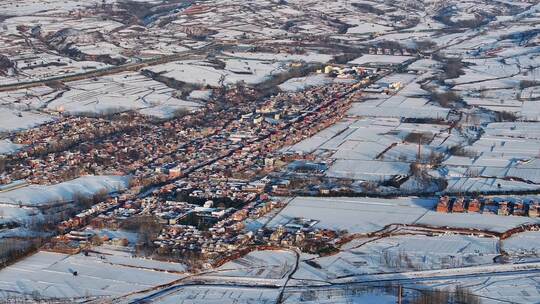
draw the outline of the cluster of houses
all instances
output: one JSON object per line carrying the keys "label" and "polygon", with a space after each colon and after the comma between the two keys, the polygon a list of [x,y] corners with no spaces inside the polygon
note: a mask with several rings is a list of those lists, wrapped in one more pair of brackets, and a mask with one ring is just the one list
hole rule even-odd
{"label": "cluster of houses", "polygon": [[[231,257],[250,246],[266,246],[299,248],[307,252],[318,253],[328,252],[339,237],[338,233],[330,230],[314,228],[318,221],[301,218],[294,218],[284,225],[273,227],[265,227],[261,225],[285,206],[283,202],[271,199],[265,194],[249,193],[246,201],[240,202],[242,207],[236,208],[228,207],[210,200],[206,201],[202,206],[180,201],[164,201],[155,196],[126,203],[119,207],[102,203],[80,213],[74,218],[64,222],[60,226],[66,232],[55,239],[49,245],[51,251],[75,253],[85,249],[96,241],[95,229],[120,229],[123,221],[131,217],[146,215],[153,215],[161,225],[162,229],[158,236],[152,240],[155,251],[163,257],[172,256],[195,256],[199,259],[207,261],[217,261],[227,257]],[[99,243],[105,243],[117,246],[128,246],[128,241],[124,239],[106,239],[99,237]],[[195,216],[200,221],[193,221]]]}
{"label": "cluster of houses", "polygon": [[111,222],[113,217],[121,217],[126,218],[136,213],[133,206],[131,206],[129,202],[124,204],[118,203],[126,200],[126,195],[122,195],[113,194],[109,198],[82,211],[67,220],[61,222],[57,227],[60,233],[67,233],[81,228],[89,224],[95,226],[99,226],[98,222],[105,220]]}
{"label": "cluster of houses", "polygon": [[367,52],[371,55],[384,55],[405,56],[410,56],[412,55],[410,51],[406,49],[396,49],[377,47],[370,47]]}
{"label": "cluster of houses", "polygon": [[[192,225],[176,224],[166,225],[154,242],[160,252],[184,252],[189,251],[193,253],[201,254],[206,258],[216,258],[222,253],[236,250],[240,248],[253,237],[253,233],[246,229],[246,221],[251,221],[259,219],[277,208],[281,208],[283,204],[279,202],[270,200],[266,198],[256,200],[237,210],[232,208],[222,209],[220,215],[214,215],[222,219],[207,229],[200,229]],[[210,212],[219,212],[217,208],[203,207],[203,209],[213,209],[213,211],[192,209],[192,212],[207,212],[210,216]]]}
{"label": "cluster of houses", "polygon": [[127,250],[131,250],[129,239],[122,237],[110,237],[106,234],[100,235],[92,230],[88,229],[88,230],[79,231],[75,230],[60,236],[56,237],[50,242],[45,245],[42,249],[48,251],[69,254],[76,254],[82,251],[85,251],[96,244],[113,246],[117,248],[122,247]]}
{"label": "cluster of houses", "polygon": [[[342,98],[337,101],[324,98],[320,87],[301,93],[281,93],[268,100],[257,109],[241,116],[241,118],[230,122],[227,127],[212,136],[211,142],[204,145],[203,149],[197,149],[193,154],[212,153],[205,157],[192,158],[189,162],[169,163],[158,170],[169,174],[169,179],[176,179],[180,177],[191,187],[199,189],[204,192],[214,192],[218,195],[243,195],[242,192],[261,192],[267,185],[264,181],[250,182],[257,177],[268,173],[284,166],[286,162],[278,151],[285,145],[291,145],[310,136],[340,119],[344,114],[348,106],[348,100]],[[335,97],[342,92],[344,85],[340,84],[326,89]],[[272,121],[256,122],[257,114],[264,117],[273,116]],[[176,188],[170,182],[165,188]],[[333,107],[328,106],[331,101]],[[279,121],[275,118],[279,115]]]}
{"label": "cluster of houses", "polygon": [[367,83],[374,78],[378,71],[378,69],[374,68],[355,66],[347,66],[327,65],[323,69],[317,70],[317,73],[322,73],[328,75],[335,76],[336,78],[355,79],[359,79],[362,83]]}
{"label": "cluster of houses", "polygon": [[243,95],[250,94],[249,88],[236,88],[226,95],[234,109],[228,107],[224,109],[211,102],[203,109],[163,123],[153,123],[138,114],[122,114],[110,120],[87,118],[67,118],[21,133],[13,142],[29,145],[15,155],[11,156],[3,176],[5,181],[20,180],[39,184],[58,183],[84,175],[133,175],[133,186],[145,187],[178,179],[190,175],[196,175],[198,179],[232,178],[249,179],[284,164],[277,161],[274,154],[283,146],[293,144],[306,138],[329,126],[342,117],[349,106],[350,99],[342,98],[345,94],[355,90],[359,84],[337,83],[328,86],[316,87],[301,92],[289,93],[280,93],[267,99],[257,100],[252,103],[241,102]]}
{"label": "cluster of houses", "polygon": [[364,92],[368,93],[385,94],[391,94],[395,93],[403,88],[403,83],[398,81],[399,82],[393,82],[387,85],[375,84],[373,84],[364,89]]}
{"label": "cluster of houses", "polygon": [[457,197],[441,196],[436,208],[436,212],[449,213],[462,213],[466,212],[471,213],[494,214],[504,216],[510,215],[519,216],[540,217],[540,203],[535,200],[530,200],[526,201],[519,199],[513,201],[485,198],[473,198]]}
{"label": "cluster of houses", "polygon": [[240,251],[250,246],[289,247],[297,247],[307,252],[318,253],[328,249],[339,236],[335,231],[313,228],[316,221],[298,218],[292,220],[288,225],[271,228],[266,227],[257,229],[251,227],[253,222],[258,220],[277,209],[284,207],[281,202],[269,200],[258,200],[233,213],[225,219],[217,223],[209,229],[204,231],[190,225],[169,225],[164,228],[154,243],[158,248],[158,252],[167,253],[176,255],[189,253],[194,254],[205,260],[217,261],[236,254]]}
{"label": "cluster of houses", "polygon": [[[78,176],[78,170],[74,170],[89,160],[88,156],[84,152],[92,147],[84,143],[78,150],[66,150],[74,145],[85,142],[90,142],[109,135],[125,132],[141,126],[146,121],[140,116],[135,116],[124,114],[113,120],[97,118],[77,117],[62,118],[58,121],[19,133],[12,138],[13,142],[24,146],[19,152],[6,156],[6,161],[9,165],[0,179],[0,183],[8,184],[14,180],[24,179],[33,184],[56,183]],[[106,169],[94,163],[94,170],[98,171]],[[104,157],[103,153],[92,155],[92,158]]]}
{"label": "cluster of houses", "polygon": [[[147,124],[145,132],[140,134],[137,130],[104,140],[80,151],[82,158],[91,163],[97,154],[108,159],[107,163],[119,169],[127,167],[134,176],[131,189],[115,198],[93,206],[60,225],[60,231],[64,232],[64,242],[58,242],[60,247],[80,239],[85,246],[88,236],[77,233],[88,225],[98,228],[119,228],[127,219],[139,216],[151,216],[165,227],[153,244],[160,253],[169,254],[189,252],[211,258],[235,248],[241,249],[244,244],[263,245],[297,246],[313,252],[327,248],[336,233],[315,229],[307,222],[298,221],[275,229],[246,229],[255,222],[282,207],[281,203],[270,200],[265,193],[277,194],[288,187],[288,183],[260,177],[289,162],[279,152],[285,145],[291,145],[311,136],[342,118],[357,93],[357,84],[337,83],[323,87],[318,87],[295,93],[281,93],[256,103],[256,107],[240,105],[237,112],[229,109],[211,112],[203,110],[160,124]],[[145,195],[137,195],[132,189],[150,188]],[[141,181],[148,177],[154,178],[152,183],[146,184]],[[140,151],[137,155],[132,150]]]}

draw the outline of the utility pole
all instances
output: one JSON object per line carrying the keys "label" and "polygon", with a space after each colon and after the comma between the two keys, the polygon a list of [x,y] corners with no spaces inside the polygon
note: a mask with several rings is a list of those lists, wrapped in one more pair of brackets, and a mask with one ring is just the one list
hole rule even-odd
{"label": "utility pole", "polygon": [[398,299],[397,304],[402,304],[402,286],[400,285],[398,285]]}
{"label": "utility pole", "polygon": [[422,136],[420,136],[418,140],[418,150],[417,159],[418,163],[421,163],[421,146]]}

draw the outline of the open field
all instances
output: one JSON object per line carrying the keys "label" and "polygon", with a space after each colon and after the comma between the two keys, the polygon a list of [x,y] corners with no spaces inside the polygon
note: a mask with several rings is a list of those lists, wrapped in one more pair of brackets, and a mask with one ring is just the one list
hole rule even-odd
{"label": "open field", "polygon": [[540,219],[536,219],[525,217],[488,215],[484,214],[456,213],[448,214],[435,212],[434,207],[437,201],[432,199],[418,198],[381,199],[371,198],[329,198],[296,197],[268,224],[271,226],[284,225],[296,217],[318,220],[317,227],[335,230],[346,230],[352,233],[366,233],[378,231],[391,224],[420,225],[435,227],[446,227],[483,230],[498,232],[503,232],[526,223],[540,223]]}
{"label": "open field", "polygon": [[525,304],[540,303],[540,30],[540,3],[524,0],[347,1],[296,0],[292,1],[168,0],[0,0],[0,302],[133,303],[411,303],[508,303]]}
{"label": "open field", "polygon": [[[161,265],[154,263],[147,263],[142,259],[139,264],[128,256],[116,255],[111,256],[105,255],[103,259],[96,255],[87,256],[79,255],[71,256],[63,254],[44,252],[40,252],[30,257],[22,262],[6,268],[0,271],[0,283],[4,296],[15,295],[19,293],[29,293],[37,292],[40,296],[58,298],[75,298],[95,296],[115,296],[152,287],[156,285],[167,283],[181,278],[183,276],[163,271],[154,271]],[[171,267],[165,264],[167,270]],[[77,275],[72,274],[77,271]]]}
{"label": "open field", "polygon": [[68,182],[47,186],[30,185],[25,187],[0,193],[0,202],[4,204],[30,206],[28,207],[52,205],[60,203],[68,203],[74,200],[74,197],[80,195],[89,197],[101,191],[108,193],[117,192],[123,190],[128,186],[129,178],[120,176],[86,176]]}

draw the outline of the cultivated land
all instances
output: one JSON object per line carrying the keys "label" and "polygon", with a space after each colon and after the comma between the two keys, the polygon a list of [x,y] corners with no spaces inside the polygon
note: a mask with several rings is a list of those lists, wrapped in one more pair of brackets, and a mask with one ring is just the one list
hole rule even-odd
{"label": "cultivated land", "polygon": [[527,0],[318,1],[306,0],[270,1],[90,0],[9,0],[0,2],[0,280],[0,302],[119,303],[540,303],[540,4]]}

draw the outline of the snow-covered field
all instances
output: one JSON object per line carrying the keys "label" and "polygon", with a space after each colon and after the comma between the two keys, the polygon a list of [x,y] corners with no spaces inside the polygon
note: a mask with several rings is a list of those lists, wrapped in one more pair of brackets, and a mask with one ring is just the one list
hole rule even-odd
{"label": "snow-covered field", "polygon": [[[170,263],[165,263],[166,268],[159,271],[161,264],[152,262],[150,263],[143,259],[132,258],[124,254],[106,255],[91,254],[87,256],[82,254],[70,255],[41,251],[15,264],[0,270],[0,299],[7,296],[13,296],[21,293],[29,295],[37,294],[45,298],[65,298],[95,296],[117,296],[136,291],[144,290],[154,286],[180,279],[184,275],[168,272]],[[76,271],[77,275],[72,274]]]}
{"label": "snow-covered field", "polygon": [[[329,168],[322,174],[317,173],[305,188],[290,190],[357,192],[375,194],[445,192],[455,194],[485,192],[540,191],[540,88],[539,5],[533,1],[480,1],[468,0],[422,1],[347,0],[243,1],[217,0],[197,2],[190,8],[186,1],[144,0],[123,1],[117,0],[0,0],[0,87],[10,84],[19,89],[0,92],[0,156],[21,149],[8,134],[53,121],[57,115],[96,115],[129,111],[164,119],[205,106],[214,90],[219,101],[224,88],[240,84],[275,92],[296,92],[342,80],[321,74],[292,78],[271,89],[267,85],[328,63],[377,67],[386,76],[360,91],[342,121],[282,151],[296,152]],[[375,286],[395,282],[414,288],[452,288],[459,284],[482,297],[482,303],[540,303],[539,231],[530,231],[500,241],[481,231],[500,233],[524,224],[540,224],[540,218],[466,213],[438,213],[433,210],[438,198],[293,197],[283,209],[276,208],[260,219],[249,218],[247,230],[279,227],[298,217],[315,220],[315,227],[357,234],[354,240],[344,245],[333,243],[340,252],[324,257],[304,253],[298,266],[293,250],[256,251],[161,290],[155,286],[186,278],[186,265],[132,257],[132,249],[102,245],[86,256],[40,252],[0,270],[0,302],[12,295],[71,298],[103,295],[95,302],[113,302],[113,297],[144,291],[115,302],[127,302],[156,292],[150,303],[275,303],[279,298],[285,303],[397,303],[394,293],[354,289],[372,280]],[[128,188],[128,176],[87,176],[50,186],[16,184],[18,189],[0,191],[0,224],[24,224],[18,228],[0,230],[0,238],[42,234],[30,230],[30,226],[43,215],[35,208],[71,202],[76,195],[90,196],[101,191],[112,192]],[[143,62],[145,73],[126,66],[130,72],[76,81],[49,81],[53,78],[119,66],[123,63]],[[130,246],[137,243],[137,234],[98,228],[97,235],[129,239]],[[445,103],[437,93],[454,92],[458,100]],[[255,111],[261,105],[223,100]],[[31,81],[43,85],[22,89],[13,84]],[[283,179],[308,173],[284,172]],[[451,232],[447,228],[479,230]],[[186,178],[190,187],[197,173]],[[498,263],[500,253],[509,263]],[[461,63],[452,68],[452,57]],[[196,125],[203,132],[214,129]],[[216,145],[202,144],[205,151]],[[288,276],[299,266],[291,281]],[[187,57],[162,57],[173,54]]]}
{"label": "snow-covered field", "polygon": [[511,255],[523,255],[540,256],[540,231],[530,231],[517,234],[507,239],[502,242],[502,249]]}
{"label": "snow-covered field", "polygon": [[502,216],[486,214],[464,213],[451,213],[447,214],[443,213],[438,213],[434,211],[430,211],[416,221],[416,224],[434,227],[466,228],[479,230],[483,230],[501,233],[516,227],[526,224],[536,224],[540,223],[540,218],[532,218],[521,216]]}
{"label": "snow-covered field", "polygon": [[332,304],[363,303],[392,304],[396,303],[397,297],[393,295],[375,291],[367,291],[349,292],[337,290],[333,292],[320,292],[320,293],[306,289],[306,291],[302,293],[295,293],[287,296],[284,302],[289,304],[296,303],[305,303],[307,304],[316,303]]}
{"label": "snow-covered field", "polygon": [[293,270],[295,263],[296,256],[293,252],[285,251],[254,251],[240,258],[227,263],[216,269],[215,275],[219,276],[236,277],[247,277],[273,279],[282,279]]}
{"label": "snow-covered field", "polygon": [[415,57],[407,56],[382,55],[372,55],[366,54],[362,56],[349,62],[349,64],[358,65],[367,65],[365,64],[374,65],[387,65],[400,64],[405,62],[414,58]]}
{"label": "snow-covered field", "polygon": [[294,274],[294,278],[300,280],[330,280],[345,276],[356,275],[400,272],[409,271],[453,268],[489,264],[493,263],[493,258],[499,254],[497,245],[498,239],[494,238],[483,238],[459,235],[438,235],[434,236],[416,235],[404,235],[376,239],[358,239],[351,242],[337,254],[331,256],[315,258],[307,257],[308,263],[302,262],[298,271]]}
{"label": "snow-covered field", "polygon": [[394,117],[415,118],[438,119],[443,119],[448,116],[449,110],[439,107],[431,105],[427,105],[425,100],[409,100],[407,103],[399,105],[392,105],[388,104],[384,105],[379,105],[377,101],[373,102],[359,103],[354,104],[349,112],[349,115],[354,116],[383,117]]}
{"label": "snow-covered field", "polygon": [[442,163],[448,167],[449,183],[447,191],[452,192],[462,192],[466,191],[491,192],[510,190],[522,191],[539,189],[540,175],[539,176],[540,163],[537,158],[540,147],[540,128],[536,123],[526,122],[510,122],[506,123],[492,123],[487,125],[481,138],[469,146],[465,146],[466,150],[470,152],[471,156],[451,156]]}
{"label": "snow-covered field", "polygon": [[230,59],[226,62],[225,69],[220,69],[213,66],[209,62],[193,61],[179,61],[151,67],[147,69],[154,73],[158,73],[165,77],[171,78],[178,81],[195,85],[218,87],[224,85],[230,85],[242,82],[252,85],[258,84],[270,79],[274,75],[282,73],[286,71],[287,67],[285,63],[266,61]]}
{"label": "snow-covered field", "polygon": [[[403,283],[404,294],[409,294],[413,290],[422,290],[429,287],[448,292],[453,292],[457,286],[465,288],[478,297],[481,303],[496,304],[501,303],[537,303],[540,299],[540,293],[537,288],[537,271],[522,274],[504,273],[492,273],[498,269],[507,267],[486,266],[468,267],[459,269],[435,271],[408,272],[384,275],[362,276],[360,277],[368,280],[375,277],[387,279],[391,278],[407,281],[424,275],[435,274],[443,278],[421,279],[418,283]],[[326,300],[337,298],[337,303],[351,303],[358,296],[365,295],[365,299],[375,299],[375,302],[358,302],[362,303],[396,303],[397,299],[385,301],[381,296],[385,294],[371,287],[360,284],[351,284],[343,288],[326,286],[310,289],[305,287],[296,289],[294,293],[290,296],[293,300],[304,299],[309,303],[335,303]],[[444,278],[444,275],[461,275],[456,278]],[[472,271],[473,275],[466,275]],[[380,282],[375,285],[381,286]],[[393,294],[398,293],[394,290]]]}
{"label": "snow-covered field", "polygon": [[308,138],[304,140],[299,142],[293,146],[284,148],[283,151],[288,151],[292,152],[296,151],[306,153],[311,153],[320,148],[327,142],[333,138],[339,133],[343,131],[349,127],[354,121],[352,120],[343,120],[331,126]]}
{"label": "snow-covered field", "polygon": [[368,198],[338,198],[296,197],[268,224],[274,227],[287,224],[292,218],[297,217],[319,220],[315,227],[336,230],[346,230],[350,233],[365,233],[377,231],[391,224],[412,224],[436,227],[468,228],[498,232],[503,232],[521,225],[531,223],[540,223],[540,218],[534,218],[515,216],[503,216],[483,214],[463,213],[438,213],[433,210],[436,203],[435,199],[409,198],[386,199]]}
{"label": "snow-covered field", "polygon": [[455,194],[467,192],[470,193],[494,193],[512,191],[524,192],[533,191],[540,189],[540,185],[531,184],[524,182],[493,178],[484,178],[464,177],[448,178],[448,185],[444,192]]}
{"label": "snow-covered field", "polygon": [[5,204],[19,206],[43,206],[53,204],[68,202],[72,201],[76,195],[81,195],[85,197],[89,197],[101,191],[105,191],[109,193],[127,189],[129,182],[129,177],[119,176],[85,176],[72,180],[58,184],[45,186],[37,185],[31,185],[21,188],[0,193],[0,203]]}
{"label": "snow-covered field", "polygon": [[9,154],[15,152],[21,148],[23,147],[23,145],[15,144],[9,140],[5,139],[4,140],[0,140],[0,155],[5,154]]}
{"label": "snow-covered field", "polygon": [[444,281],[436,280],[423,282],[424,285],[434,287],[441,289],[451,289],[459,286],[467,288],[473,293],[481,297],[481,303],[490,304],[498,304],[504,301],[507,303],[540,303],[540,292],[538,289],[538,273],[532,273],[530,274],[524,274],[506,275],[500,276],[496,274],[480,277],[471,276],[457,280],[448,280]]}
{"label": "snow-covered field", "polygon": [[366,233],[379,230],[390,224],[398,223],[411,224],[420,218],[427,212],[435,206],[436,201],[432,199],[409,198],[391,199],[363,198],[327,198],[305,197],[295,197],[269,224],[269,226],[283,225],[295,217],[300,217],[320,221],[314,226],[317,228],[326,228],[336,230],[346,230],[350,233]]}
{"label": "snow-covered field", "polygon": [[[0,84],[14,84],[18,82],[24,82],[33,81],[61,76],[78,74],[86,72],[91,72],[97,69],[104,69],[110,66],[103,63],[91,61],[72,61],[60,56],[51,56],[48,54],[39,54],[32,66],[25,67],[26,74],[22,75],[18,75],[15,79],[12,77],[0,78]],[[26,60],[25,58],[32,54],[27,54],[27,56],[23,56],[18,63],[21,67]],[[59,63],[65,64],[64,65],[56,66]],[[49,66],[41,66],[49,64]]]}
{"label": "snow-covered field", "polygon": [[332,82],[332,79],[323,74],[314,74],[316,75],[311,75],[304,77],[293,78],[286,81],[278,86],[282,90],[288,92],[294,92],[301,91],[308,88],[316,86],[321,86]]}
{"label": "snow-covered field", "polygon": [[80,0],[56,1],[58,0],[30,0],[18,1],[9,0],[0,2],[0,9],[4,14],[9,15],[30,15],[41,11],[52,10],[68,10],[85,5],[89,5],[99,3],[99,1],[95,0],[86,1]]}
{"label": "snow-covered field", "polygon": [[[161,271],[170,273],[179,274],[186,272],[186,266],[183,264],[156,260],[139,257],[134,257],[133,247],[120,247],[105,245],[92,248],[95,251],[89,256],[104,261],[108,264],[138,268],[144,270],[148,270]],[[127,238],[130,243],[130,246],[134,246],[137,241],[137,234],[123,231],[99,230],[96,233],[101,236],[107,235],[110,239],[119,238]]]}
{"label": "snow-covered field", "polygon": [[229,303],[257,303],[266,304],[275,303],[279,295],[279,289],[250,288],[230,286],[188,286],[169,293],[159,298],[156,302],[163,304],[192,303],[218,304]]}
{"label": "snow-covered field", "polygon": [[88,113],[96,115],[120,112],[130,110],[138,110],[144,114],[161,118],[168,118],[172,116],[176,110],[185,109],[189,111],[198,108],[200,105],[194,102],[186,101],[175,97],[174,90],[169,88],[163,84],[136,73],[125,73],[117,75],[104,77],[93,80],[87,80],[69,83],[70,89],[61,96],[48,104],[47,108],[53,110],[73,114],[83,114]]}
{"label": "snow-covered field", "polygon": [[362,23],[355,24],[355,26],[348,29],[347,33],[350,34],[364,34],[378,32],[383,32],[388,31],[392,29],[391,27],[381,25],[372,23],[368,23],[360,22]]}
{"label": "snow-covered field", "polygon": [[331,60],[333,57],[332,55],[310,52],[302,54],[275,53],[253,52],[238,52],[232,53],[228,52],[224,52],[224,54],[229,56],[243,59],[247,59],[267,61],[300,62],[306,62],[310,63],[314,62],[321,63],[325,63]]}
{"label": "snow-covered field", "polygon": [[27,129],[49,122],[53,120],[53,117],[45,114],[32,112],[28,111],[21,111],[13,110],[8,108],[0,107],[0,132],[10,132],[22,130]]}
{"label": "snow-covered field", "polygon": [[[459,134],[455,132],[448,133],[446,125],[402,123],[398,118],[376,117],[378,118],[347,118],[305,140],[283,150],[286,151],[311,152],[320,153],[327,151],[333,151],[331,157],[333,161],[326,174],[326,176],[371,181],[385,181],[397,175],[407,176],[410,171],[410,163],[415,161],[418,154],[418,145],[414,143],[408,143],[403,140],[411,133],[422,133],[434,138],[431,143],[422,145],[421,152],[424,158],[429,157],[430,152],[444,151],[450,146],[462,141]],[[359,108],[365,103],[358,103]]]}
{"label": "snow-covered field", "polygon": [[[271,79],[274,76],[287,72],[290,68],[291,62],[304,62],[309,63],[320,62],[324,63],[329,61],[332,57],[331,55],[312,53],[302,54],[298,55],[294,54],[270,53],[257,53],[238,52],[234,53],[223,53],[231,57],[218,58],[225,65],[222,67],[212,62],[191,60],[179,61],[159,65],[147,68],[149,71],[174,80],[203,87],[204,86],[219,87],[223,85],[233,85],[239,83],[245,83],[251,85],[256,85]],[[282,85],[282,89],[288,91],[292,91],[326,82],[328,80],[317,76],[301,79],[291,80]]]}
{"label": "snow-covered field", "polygon": [[405,162],[375,161],[358,160],[344,159],[337,159],[332,165],[326,173],[327,177],[348,178],[357,180],[381,182],[389,179],[395,176],[400,175],[405,176],[409,174],[410,168],[410,164]]}

